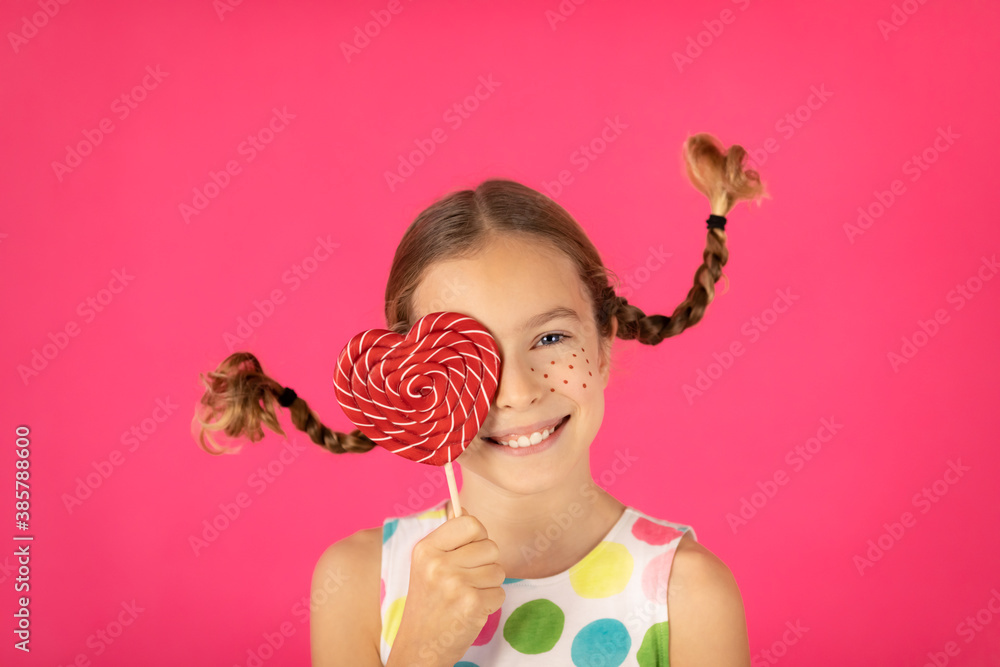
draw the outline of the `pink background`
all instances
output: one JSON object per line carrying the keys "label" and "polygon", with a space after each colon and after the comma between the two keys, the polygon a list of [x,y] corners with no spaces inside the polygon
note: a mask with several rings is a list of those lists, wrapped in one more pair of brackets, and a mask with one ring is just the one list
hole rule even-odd
{"label": "pink background", "polygon": [[[694,526],[701,541],[731,567],[744,595],[754,664],[767,664],[765,650],[786,665],[897,664],[981,665],[1000,657],[1000,608],[996,329],[1000,281],[987,263],[1000,249],[993,201],[997,140],[997,4],[988,2],[689,3],[617,2],[409,3],[348,61],[341,49],[388,3],[244,2],[221,14],[211,0],[148,4],[18,0],[3,5],[0,272],[4,319],[1,487],[13,487],[15,427],[30,426],[31,654],[13,650],[15,499],[3,493],[0,577],[3,664],[69,665],[82,654],[96,665],[243,665],[282,624],[294,631],[265,664],[306,664],[309,650],[305,600],[314,563],[327,545],[402,508],[414,511],[444,498],[443,474],[378,450],[365,456],[333,456],[294,433],[301,452],[279,464],[283,440],[274,433],[237,456],[212,457],[197,448],[188,430],[201,372],[213,369],[231,351],[224,338],[278,289],[281,299],[240,344],[336,428],[348,428],[330,383],[336,355],[351,334],[383,324],[381,302],[392,253],[405,226],[438,196],[497,175],[543,190],[565,169],[573,178],[556,197],[585,227],[611,268],[634,283],[630,300],[649,312],[669,313],[687,292],[703,251],[708,204],[683,177],[679,148],[689,134],[705,131],[751,150],[774,199],[730,213],[728,278],[701,324],[654,349],[619,341],[605,424],[593,446],[593,472],[616,497],[655,516]],[[197,555],[188,541],[243,492],[252,502]],[[439,127],[445,138],[404,181],[390,188],[385,175]],[[240,171],[188,222],[180,212],[231,160]],[[54,168],[102,124],[110,130],[70,171]],[[66,508],[81,479],[110,464],[112,472],[87,498]],[[271,123],[276,109],[289,117],[256,155],[243,143]],[[318,236],[337,246],[303,280],[290,277],[318,247]],[[133,621],[110,645],[96,638],[120,617]],[[880,540],[889,549],[861,573],[856,562]],[[920,329],[914,356],[895,368],[890,361]],[[745,352],[725,368],[711,365],[738,340]],[[596,142],[608,118],[624,125],[611,144]],[[684,396],[701,372],[715,376],[701,396]],[[744,500],[760,505],[746,523],[730,527]],[[828,439],[807,461],[794,458],[818,434]],[[607,471],[625,450],[637,460],[622,474]],[[782,289],[797,297],[783,313],[770,310]],[[886,530],[907,511],[913,519],[897,538]],[[878,217],[852,238],[861,207]],[[44,347],[45,368],[21,377]],[[579,148],[592,142],[604,151],[583,161]],[[256,471],[269,465],[280,473],[263,482]],[[754,496],[776,474],[786,483]],[[670,255],[655,271],[651,248]],[[446,113],[456,104],[469,104],[465,118]],[[960,477],[945,474],[951,461],[966,468]],[[784,632],[795,623],[809,629],[799,638]],[[829,439],[823,419],[843,425]],[[115,271],[133,276],[122,289]]]}

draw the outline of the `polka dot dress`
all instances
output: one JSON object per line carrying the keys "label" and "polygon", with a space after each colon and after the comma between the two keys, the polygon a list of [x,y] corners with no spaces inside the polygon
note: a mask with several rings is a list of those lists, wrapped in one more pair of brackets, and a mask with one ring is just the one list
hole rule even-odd
{"label": "polka dot dress", "polygon": [[[481,632],[456,667],[544,666],[551,667],[666,667],[668,662],[669,628],[666,600],[669,576],[674,553],[685,531],[697,539],[692,527],[649,517],[629,506],[600,543],[578,563],[564,572],[540,579],[507,579],[502,583],[507,597],[501,609],[490,616]],[[428,510],[404,517],[388,518],[384,521],[381,574],[381,660],[386,663],[401,619],[408,589],[410,557],[413,545],[445,521],[446,498]],[[544,535],[535,549],[544,550]]]}

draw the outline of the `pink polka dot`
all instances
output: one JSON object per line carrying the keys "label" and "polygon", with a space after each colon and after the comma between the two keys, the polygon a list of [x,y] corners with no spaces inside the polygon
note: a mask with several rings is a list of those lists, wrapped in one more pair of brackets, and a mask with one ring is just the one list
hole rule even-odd
{"label": "pink polka dot", "polygon": [[638,539],[652,545],[661,545],[666,544],[684,533],[670,526],[662,525],[641,517],[633,524],[632,531],[633,535]]}
{"label": "pink polka dot", "polygon": [[380,606],[385,599],[386,589],[384,579],[380,579]]}
{"label": "pink polka dot", "polygon": [[474,641],[472,645],[479,646],[489,643],[493,637],[499,625],[499,621],[502,611],[502,607],[489,616],[482,630]]}
{"label": "pink polka dot", "polygon": [[672,559],[676,550],[672,549],[651,559],[645,568],[642,575],[642,586],[645,596],[650,600],[659,604],[666,604],[666,597]]}

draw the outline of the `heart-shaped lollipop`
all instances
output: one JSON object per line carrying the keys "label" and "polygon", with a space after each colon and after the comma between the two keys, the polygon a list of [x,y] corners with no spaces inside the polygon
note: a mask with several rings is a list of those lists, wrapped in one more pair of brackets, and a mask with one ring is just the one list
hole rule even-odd
{"label": "heart-shaped lollipop", "polygon": [[405,336],[383,329],[365,331],[353,337],[339,355],[334,380],[337,399],[348,417],[367,437],[388,450],[407,459],[439,467],[454,461],[474,438],[482,425],[499,382],[500,359],[497,345],[490,333],[473,318],[453,312],[438,312],[421,317]]}

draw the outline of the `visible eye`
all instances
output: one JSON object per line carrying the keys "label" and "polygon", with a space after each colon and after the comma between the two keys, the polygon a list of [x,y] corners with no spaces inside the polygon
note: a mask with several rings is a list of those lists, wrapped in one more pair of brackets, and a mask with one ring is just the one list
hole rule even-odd
{"label": "visible eye", "polygon": [[567,335],[559,333],[549,333],[542,336],[538,343],[543,347],[546,347],[560,344],[570,337]]}

